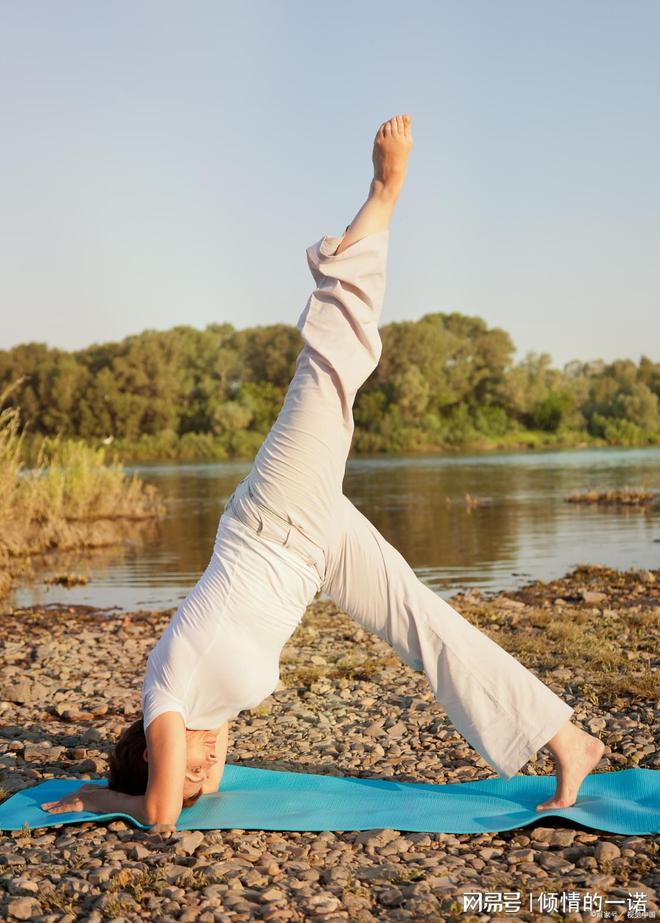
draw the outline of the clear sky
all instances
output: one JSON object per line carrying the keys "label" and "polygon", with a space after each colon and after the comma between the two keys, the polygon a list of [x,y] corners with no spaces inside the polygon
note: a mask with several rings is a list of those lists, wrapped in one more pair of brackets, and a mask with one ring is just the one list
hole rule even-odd
{"label": "clear sky", "polygon": [[129,0],[0,1],[0,349],[32,340],[70,349],[154,328],[228,321],[238,327],[296,321],[311,286],[304,249],[326,233],[342,233],[368,190],[372,136],[380,122],[401,111],[413,115],[415,147],[391,232],[388,287],[382,322],[417,318],[432,311],[461,311],[508,330],[521,356],[528,350],[549,352],[557,366],[573,358],[660,357],[660,4],[657,0],[408,0],[333,0],[324,4],[301,0]]}

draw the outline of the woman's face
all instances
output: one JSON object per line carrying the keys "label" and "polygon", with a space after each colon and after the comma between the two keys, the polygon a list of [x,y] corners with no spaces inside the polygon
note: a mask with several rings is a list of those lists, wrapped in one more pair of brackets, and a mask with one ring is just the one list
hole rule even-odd
{"label": "woman's face", "polygon": [[197,793],[207,778],[209,771],[217,761],[216,752],[217,735],[213,731],[199,730],[186,730],[187,763],[184,784],[183,797],[187,798]]}

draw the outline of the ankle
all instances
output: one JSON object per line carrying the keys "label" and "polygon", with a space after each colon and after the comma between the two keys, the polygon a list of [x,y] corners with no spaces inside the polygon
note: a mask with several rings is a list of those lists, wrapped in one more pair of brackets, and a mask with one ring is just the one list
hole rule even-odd
{"label": "ankle", "polygon": [[371,182],[369,195],[369,199],[377,200],[392,210],[398,199],[401,188],[399,184],[391,182],[386,182],[374,178]]}
{"label": "ankle", "polygon": [[571,723],[570,718],[555,734],[554,736],[547,741],[545,745],[554,757],[560,757],[575,739],[576,733],[579,729]]}

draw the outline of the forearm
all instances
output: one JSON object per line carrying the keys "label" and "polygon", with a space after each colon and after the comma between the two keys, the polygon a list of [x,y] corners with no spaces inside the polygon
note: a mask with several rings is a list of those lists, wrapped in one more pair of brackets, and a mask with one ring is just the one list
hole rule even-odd
{"label": "forearm", "polygon": [[144,826],[148,826],[155,832],[162,832],[175,829],[178,818],[169,813],[158,810],[157,805],[147,804],[146,795],[135,796],[109,789],[103,789],[98,813],[120,813],[128,815]]}
{"label": "forearm", "polygon": [[131,795],[106,788],[99,791],[100,802],[99,809],[99,813],[119,813],[126,814],[133,818],[141,824],[148,825],[153,822],[148,819],[144,795]]}

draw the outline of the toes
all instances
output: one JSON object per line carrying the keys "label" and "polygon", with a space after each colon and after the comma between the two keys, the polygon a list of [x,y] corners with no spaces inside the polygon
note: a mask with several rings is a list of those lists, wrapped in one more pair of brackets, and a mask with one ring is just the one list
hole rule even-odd
{"label": "toes", "polygon": [[561,809],[570,807],[575,803],[572,799],[568,798],[554,798],[549,801],[536,806],[536,810],[538,811],[550,809]]}
{"label": "toes", "polygon": [[397,137],[403,138],[410,135],[411,120],[411,116],[407,114],[401,114],[392,117],[383,123],[379,128],[376,135],[377,139]]}
{"label": "toes", "polygon": [[543,803],[536,806],[536,811],[540,811],[547,810],[558,806],[556,804],[554,801],[549,801],[544,803]]}

